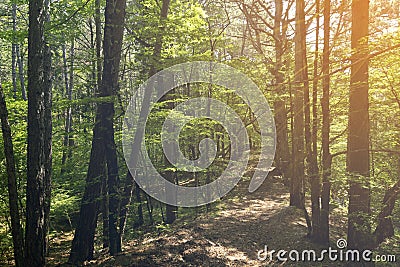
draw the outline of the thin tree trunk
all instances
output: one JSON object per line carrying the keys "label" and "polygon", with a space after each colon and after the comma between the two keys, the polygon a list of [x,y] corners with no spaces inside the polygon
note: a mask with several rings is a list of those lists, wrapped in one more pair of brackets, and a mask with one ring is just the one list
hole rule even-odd
{"label": "thin tree trunk", "polygon": [[25,81],[24,76],[22,59],[20,53],[20,47],[16,40],[17,28],[17,6],[16,2],[12,2],[12,15],[13,31],[14,37],[13,35],[12,54],[12,76],[14,93],[14,97],[16,100],[17,96],[17,85],[16,78],[17,80],[16,67],[16,63],[18,66],[18,71],[21,89],[22,97],[22,99],[26,101]]}
{"label": "thin tree trunk", "polygon": [[65,88],[65,94],[68,94],[69,90],[69,83],[68,66],[67,58],[66,45],[64,44],[62,45],[62,49],[63,67],[64,84]]}
{"label": "thin tree trunk", "polygon": [[[67,99],[72,102],[72,95],[74,88],[74,73],[75,53],[75,41],[73,38],[71,42],[70,54],[71,58],[70,63],[70,80],[69,78],[70,83],[69,87],[69,91],[67,94]],[[74,138],[72,133],[73,131],[73,122],[72,111],[72,107],[70,107],[68,111],[69,111],[68,115],[69,119],[69,142],[68,144],[69,148],[73,147],[74,145]],[[72,156],[71,155],[71,148],[68,152],[68,157]]]}
{"label": "thin tree trunk", "polygon": [[25,262],[29,262],[30,266],[44,266],[47,245],[46,239],[49,223],[50,200],[51,166],[52,161],[51,152],[52,143],[51,92],[51,56],[50,47],[46,44],[44,30],[45,24],[49,19],[49,8],[50,2],[47,0],[30,0],[29,5],[28,66],[28,82],[29,86],[28,97],[28,152],[27,160],[29,163],[27,169],[26,211]]}
{"label": "thin tree trunk", "polygon": [[14,34],[13,38],[12,51],[12,76],[14,95],[15,100],[17,97],[17,81],[16,65],[18,65],[18,71],[21,89],[22,97],[22,99],[26,101],[27,100],[26,95],[25,87],[25,83],[23,67],[22,59],[20,53],[20,47],[16,40],[17,28],[17,4],[13,1],[12,8],[13,34]]}
{"label": "thin tree trunk", "polygon": [[[171,224],[176,220],[176,216],[178,208],[177,207],[172,205],[166,204],[165,215],[165,221],[163,221],[167,224]],[[160,102],[164,102],[166,103],[164,108],[166,111],[175,109],[174,108],[174,103],[169,95],[165,95],[161,97]],[[174,174],[174,172],[170,170],[166,170],[165,173],[165,178],[168,182],[175,183]],[[176,202],[176,194],[167,191],[166,194],[167,198],[167,202],[173,203]],[[173,166],[171,165],[164,153],[163,158],[163,162],[166,169],[170,168]],[[160,78],[157,82],[157,83],[162,85],[164,79]],[[208,183],[207,179],[209,179],[209,175],[207,172],[206,183]],[[175,90],[173,90],[169,93],[174,94]],[[209,209],[209,205],[205,205],[207,206],[207,210]],[[208,148],[206,148],[206,151],[208,151]],[[165,187],[165,190],[167,190],[167,187]]]}
{"label": "thin tree trunk", "polygon": [[294,114],[293,123],[293,155],[292,153],[293,161],[293,166],[290,197],[290,205],[300,208],[304,208],[304,143],[304,79],[303,75],[304,73],[304,61],[303,54],[305,51],[304,42],[305,40],[303,34],[305,29],[304,8],[304,0],[296,0],[296,18],[295,41],[295,78],[293,86],[294,93],[293,102],[293,116]]}
{"label": "thin tree trunk", "polygon": [[101,54],[101,43],[102,39],[101,32],[102,34],[101,20],[101,16],[100,11],[101,5],[100,0],[95,0],[95,16],[94,16],[96,32],[96,39],[95,37],[96,43],[96,47],[97,75],[97,87],[98,91],[101,84],[102,67]]}
{"label": "thin tree trunk", "polygon": [[[134,179],[133,175],[132,175],[129,170],[126,176],[124,190],[121,198],[120,213],[120,226],[124,226],[125,224],[127,213],[127,206],[131,201]],[[151,66],[149,72],[149,78],[157,73],[157,67],[156,65],[159,61],[161,56],[162,44],[162,39],[164,28],[165,27],[161,27],[161,32],[157,36],[153,52],[153,56],[152,58],[154,61]],[[145,122],[144,117],[148,112],[150,100],[152,94],[153,86],[149,85],[144,92],[142,107],[140,111],[139,118],[137,125],[137,129],[143,129]],[[142,135],[142,131],[136,131],[133,142],[133,149],[131,153],[130,160],[130,169],[135,169],[138,163],[139,158],[140,154],[140,145],[139,145],[144,137]],[[160,25],[162,26],[166,18],[167,18],[170,0],[163,0],[162,5],[160,16]],[[121,232],[124,232],[122,227]]]}
{"label": "thin tree trunk", "polygon": [[16,16],[17,6],[15,2],[13,3],[12,4],[12,19],[13,31],[12,54],[12,77],[13,91],[13,95],[14,99],[17,99],[17,77],[16,68],[17,56],[16,49],[17,45],[16,38],[16,25],[17,27],[16,20]]}
{"label": "thin tree trunk", "polygon": [[20,47],[18,43],[16,46],[16,49],[17,63],[18,65],[19,77],[21,89],[22,98],[25,102],[27,99],[26,94],[25,83],[24,72],[22,56],[20,53]]}
{"label": "thin tree trunk", "polygon": [[[66,47],[64,43],[62,50],[63,58],[64,76],[66,97],[70,102],[72,99],[72,92],[74,83],[73,80],[74,75],[73,71],[74,63],[74,40],[72,40],[70,52],[70,58],[71,56],[69,71],[68,70],[67,58],[66,53]],[[65,112],[65,131],[63,144],[64,148],[62,158],[62,167],[61,172],[63,173],[65,171],[64,166],[68,157],[70,152],[70,148],[73,144],[73,140],[71,135],[72,133],[72,109],[70,105]],[[69,73],[69,78],[67,77]]]}
{"label": "thin tree trunk", "polygon": [[137,212],[138,216],[138,221],[137,225],[138,227],[143,225],[144,223],[143,210],[143,206],[141,196],[141,190],[138,184],[136,182],[135,185],[135,189],[136,201],[138,204]]}
{"label": "thin tree trunk", "polygon": [[6,159],[6,165],[8,180],[9,207],[10,211],[11,225],[11,230],[13,241],[14,254],[15,264],[18,267],[24,267],[24,247],[23,234],[20,219],[20,214],[18,206],[18,194],[16,176],[15,163],[12,139],[11,130],[10,125],[8,121],[8,113],[7,109],[4,95],[1,83],[0,84],[0,117],[2,129],[4,145],[4,152]]}
{"label": "thin tree trunk", "polygon": [[[317,105],[318,85],[319,80],[318,77],[318,68],[319,46],[320,9],[320,0],[316,0],[316,39],[314,59],[314,63],[312,101],[312,113],[313,115],[311,132],[309,132],[310,136],[308,140],[307,149],[309,154],[307,155],[308,167],[308,172],[310,180],[311,188],[312,217],[312,236],[311,236],[314,241],[319,242],[320,234],[320,186],[321,188],[320,181],[318,164],[317,157],[317,145],[318,123]],[[306,110],[310,111],[310,102],[306,104]],[[308,121],[309,126],[311,121]]]}
{"label": "thin tree trunk", "polygon": [[323,96],[321,101],[322,113],[322,179],[321,202],[321,214],[320,223],[321,227],[320,236],[320,242],[323,244],[329,244],[329,223],[330,201],[330,190],[331,186],[330,179],[332,158],[330,152],[330,77],[329,73],[330,55],[330,0],[324,0],[324,42],[322,66],[323,81]]}
{"label": "thin tree trunk", "polygon": [[274,74],[276,86],[276,90],[277,98],[274,102],[275,118],[277,139],[276,154],[276,165],[283,175],[285,180],[285,176],[290,173],[290,168],[289,164],[290,160],[290,154],[288,138],[288,132],[287,123],[288,119],[287,115],[288,113],[283,96],[285,94],[284,81],[284,75],[282,72],[283,62],[282,58],[283,54],[283,40],[284,36],[282,24],[283,8],[283,4],[282,0],[275,0],[274,34],[275,46],[275,67]]}
{"label": "thin tree trunk", "polygon": [[[165,224],[172,224],[176,219],[177,207],[167,204],[166,203],[165,218]],[[174,172],[167,170],[164,175],[166,180],[173,183],[174,181]],[[172,193],[173,196],[170,197],[175,197]],[[174,198],[173,200],[175,200]]]}

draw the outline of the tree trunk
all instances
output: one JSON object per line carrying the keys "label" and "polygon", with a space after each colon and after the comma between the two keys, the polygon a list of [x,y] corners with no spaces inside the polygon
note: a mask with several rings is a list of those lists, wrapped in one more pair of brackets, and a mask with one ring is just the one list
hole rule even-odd
{"label": "tree trunk", "polygon": [[24,70],[23,65],[22,56],[20,53],[20,47],[18,43],[16,46],[16,49],[17,63],[18,65],[19,77],[21,89],[22,98],[25,102],[27,100],[25,86]]}
{"label": "tree trunk", "polygon": [[320,241],[323,244],[329,244],[329,232],[330,192],[331,185],[330,180],[332,158],[330,152],[330,79],[329,73],[330,55],[330,0],[324,0],[324,42],[322,66],[323,81],[323,94],[321,102],[322,112],[322,183],[321,198]]}
{"label": "tree trunk", "polygon": [[[73,100],[72,99],[72,92],[74,83],[73,80],[74,75],[73,71],[74,61],[74,40],[72,40],[70,53],[71,61],[69,71],[68,70],[67,60],[66,53],[66,47],[64,43],[62,49],[64,73],[65,89],[66,96],[69,101]],[[68,157],[70,153],[70,148],[73,144],[73,140],[71,135],[72,133],[72,109],[70,105],[65,112],[65,129],[63,145],[64,147],[62,158],[62,167],[61,172],[63,173],[65,170],[65,164]],[[69,79],[68,77],[69,74]]]}
{"label": "tree trunk", "polygon": [[[92,143],[91,159],[90,159],[85,191],[81,206],[79,226],[77,226],[70,256],[69,262],[76,264],[93,258],[93,250],[94,236],[96,227],[103,172],[105,167],[105,161],[107,165],[107,177],[109,201],[109,240],[110,254],[115,255],[121,251],[121,242],[120,233],[117,228],[119,201],[119,189],[118,166],[114,133],[113,120],[115,112],[114,107],[114,102],[105,102],[98,105]],[[115,96],[118,86],[118,77],[121,54],[126,1],[124,0],[109,0],[106,2],[104,38],[103,46],[104,60],[104,65],[99,95],[103,97]]]}
{"label": "tree trunk", "polygon": [[375,239],[375,247],[379,246],[379,244],[383,242],[387,238],[394,236],[394,228],[391,216],[394,209],[396,200],[400,192],[400,179],[396,184],[386,192],[383,201],[383,207],[378,216],[378,224],[376,228],[374,233]]}
{"label": "tree trunk", "polygon": [[[44,183],[45,187],[45,196],[44,200],[45,212],[45,221],[44,219],[46,233],[49,231],[50,221],[51,190],[52,161],[52,71],[51,52],[51,48],[47,44],[44,48],[45,53],[44,62],[44,81],[43,85],[46,90],[44,92],[44,103],[45,107],[44,114],[44,155],[45,179]],[[47,256],[49,247],[48,240],[46,237],[45,242],[45,252]]]}
{"label": "tree trunk", "polygon": [[312,128],[311,130],[310,111],[311,105],[310,101],[305,101],[306,110],[306,114],[308,114],[308,121],[306,118],[306,129],[306,133],[307,152],[308,173],[311,187],[312,219],[312,233],[311,237],[315,242],[319,242],[321,225],[320,222],[321,217],[320,214],[320,181],[317,154],[317,145],[318,123],[317,105],[318,85],[319,80],[318,77],[318,68],[319,46],[320,9],[320,0],[316,0],[316,40],[314,58],[313,82],[312,103],[312,112],[313,116],[312,121]]}
{"label": "tree trunk", "polygon": [[135,183],[135,189],[136,201],[138,204],[137,212],[138,216],[138,221],[137,225],[138,227],[143,225],[144,223],[143,210],[142,206],[141,193],[141,189],[137,183]]}
{"label": "tree trunk", "polygon": [[95,16],[94,16],[96,32],[96,36],[95,41],[96,39],[96,46],[97,74],[96,73],[97,81],[97,89],[99,92],[99,88],[101,84],[102,65],[101,56],[101,42],[102,40],[101,35],[102,31],[101,20],[100,10],[101,6],[100,0],[95,0]]}
{"label": "tree trunk", "polygon": [[68,262],[72,264],[79,264],[84,262],[84,261],[93,259],[95,230],[97,222],[97,214],[101,190],[101,185],[104,173],[105,163],[105,148],[103,143],[103,139],[101,135],[103,125],[102,124],[101,111],[99,106],[96,113],[95,126],[94,125],[90,160],[86,180],[86,184],[84,194],[81,202],[79,220],[75,232],[71,250]]}
{"label": "tree trunk", "polygon": [[46,238],[49,222],[51,165],[52,161],[51,152],[52,141],[51,94],[51,54],[49,46],[46,44],[44,31],[45,25],[49,18],[48,12],[50,2],[46,0],[29,0],[29,7],[28,64],[28,128],[27,169],[26,212],[25,261],[32,266],[45,266],[46,242]]}
{"label": "tree trunk", "polygon": [[[170,205],[166,204],[165,219],[165,224],[172,224],[176,219],[177,207]],[[164,174],[166,180],[172,183],[174,183],[174,172],[170,171],[166,171]],[[174,197],[174,194],[170,194],[172,198],[173,197]],[[176,199],[172,199],[174,200]]]}
{"label": "tree trunk", "polygon": [[17,6],[15,2],[12,5],[12,19],[13,31],[12,54],[12,77],[13,91],[13,95],[14,99],[17,99],[17,82],[16,63],[17,59],[16,52],[16,45],[17,47],[16,38],[16,16]]}
{"label": "tree trunk", "polygon": [[[120,213],[120,226],[124,226],[125,224],[127,213],[127,206],[131,202],[132,192],[134,183],[134,179],[133,174],[131,174],[129,170],[126,176],[124,189],[123,194],[121,198]],[[161,32],[157,35],[152,57],[153,61],[150,68],[149,73],[149,78],[157,73],[157,68],[156,64],[160,62],[159,61],[161,56],[163,31],[164,27],[161,27]],[[136,131],[133,142],[133,147],[130,158],[130,162],[129,166],[131,170],[135,169],[139,160],[140,152],[140,145],[139,145],[144,137],[141,131]],[[149,85],[144,92],[142,107],[140,111],[138,124],[136,129],[141,129],[145,126],[144,114],[147,114],[149,110],[148,111],[151,95],[152,95],[153,85]],[[170,0],[162,0],[162,6],[160,16],[160,25],[162,26],[165,19],[167,18]],[[123,227],[120,231],[123,232]]]}
{"label": "tree trunk", "polygon": [[14,1],[12,4],[12,15],[13,33],[12,54],[12,76],[13,88],[14,98],[17,99],[17,73],[16,69],[18,64],[18,71],[21,89],[22,97],[23,100],[27,100],[26,97],[24,77],[23,70],[23,66],[20,53],[20,49],[19,44],[18,44],[16,39],[17,29],[17,5]]}
{"label": "tree trunk", "polygon": [[282,0],[275,0],[274,34],[275,46],[275,64],[274,75],[276,86],[276,92],[277,98],[274,102],[275,119],[277,140],[275,161],[277,167],[282,173],[285,178],[290,172],[290,165],[289,167],[290,158],[288,138],[288,131],[287,124],[288,120],[287,113],[288,113],[283,96],[285,94],[284,81],[284,75],[282,72],[283,62],[282,57],[284,52],[283,45],[283,36],[287,33],[283,33],[281,29],[282,27],[283,4]]}
{"label": "tree trunk", "polygon": [[304,0],[296,0],[296,16],[295,39],[295,78],[293,86],[294,93],[293,102],[293,131],[292,135],[293,153],[292,157],[293,159],[293,166],[290,195],[290,205],[303,209],[304,205],[304,139],[304,85],[305,87],[303,73],[304,64],[305,40],[305,36],[303,36],[305,31],[304,6]]}
{"label": "tree trunk", "polygon": [[[104,36],[103,47],[104,61],[101,87],[101,96],[105,97],[110,96],[115,96],[118,89],[118,79],[123,37],[125,16],[126,0],[108,0],[106,3]],[[120,196],[119,185],[118,164],[113,124],[115,111],[113,102],[102,103],[102,113],[104,121],[103,130],[108,176],[109,214],[109,248],[111,256],[121,252],[121,235],[118,229],[119,201]]]}
{"label": "tree trunk", "polygon": [[[94,65],[93,72],[93,76],[96,81],[96,91],[100,93],[100,87],[102,79],[102,60],[101,56],[102,40],[101,12],[101,4],[100,0],[95,0],[95,12],[94,16],[95,26],[95,45],[96,61]],[[108,189],[107,172],[105,168],[104,170],[102,182],[102,209],[101,207],[102,215],[102,224],[103,230],[102,234],[103,242],[103,248],[109,248],[109,202]]]}
{"label": "tree trunk", "polygon": [[104,170],[102,182],[102,191],[101,195],[102,195],[101,203],[102,223],[102,238],[103,248],[108,248],[109,246],[109,201],[108,192],[107,173],[106,168],[104,168]]}
{"label": "tree trunk", "polygon": [[352,49],[353,49],[350,85],[350,100],[348,130],[349,128],[347,151],[347,170],[352,176],[350,179],[348,221],[348,244],[349,248],[363,250],[371,247],[372,244],[370,235],[371,227],[368,219],[370,215],[370,203],[369,174],[369,128],[368,71],[368,39],[369,13],[369,0],[352,1]]}
{"label": "tree trunk", "polygon": [[0,117],[2,129],[4,145],[4,153],[6,157],[6,165],[8,180],[8,185],[9,203],[11,223],[11,230],[13,241],[14,254],[15,264],[18,267],[24,267],[24,255],[23,234],[20,219],[20,215],[18,205],[18,194],[16,176],[15,163],[12,139],[11,130],[10,125],[8,121],[8,113],[7,109],[4,95],[1,83],[0,84]]}

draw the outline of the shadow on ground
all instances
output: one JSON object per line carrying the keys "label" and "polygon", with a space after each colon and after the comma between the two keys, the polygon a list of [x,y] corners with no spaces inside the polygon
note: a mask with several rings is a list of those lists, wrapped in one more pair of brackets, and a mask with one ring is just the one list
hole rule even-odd
{"label": "shadow on ground", "polygon": [[[269,178],[255,193],[247,193],[248,182],[242,182],[219,203],[224,206],[219,212],[200,216],[188,223],[187,218],[179,220],[166,231],[157,236],[148,236],[139,241],[133,241],[125,245],[123,254],[113,257],[108,256],[105,252],[99,254],[96,260],[86,263],[87,266],[236,266],[341,266],[337,263],[321,262],[317,263],[307,262],[278,262],[275,257],[271,262],[268,256],[266,260],[260,261],[257,257],[258,251],[268,246],[268,251],[275,250],[296,250],[301,251],[311,249],[319,251],[323,248],[311,243],[305,236],[306,232],[306,225],[302,211],[288,206],[289,196],[287,188],[276,178]],[[345,222],[337,221],[333,223],[339,227],[332,227],[332,247],[336,248],[336,240],[344,235],[342,227]]]}

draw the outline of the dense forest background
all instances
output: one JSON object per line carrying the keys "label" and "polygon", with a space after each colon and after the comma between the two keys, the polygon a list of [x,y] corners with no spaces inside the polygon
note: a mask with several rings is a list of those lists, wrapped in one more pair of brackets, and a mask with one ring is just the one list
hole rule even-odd
{"label": "dense forest background", "polygon": [[[295,207],[304,226],[300,231],[304,239],[320,249],[336,242],[337,237],[346,238],[350,248],[380,251],[399,256],[400,252],[400,93],[400,3],[396,0],[311,1],[297,0],[139,0],[5,0],[0,3],[0,114],[2,129],[0,144],[0,265],[41,266],[67,262],[77,265],[104,257],[121,255],[129,248],[145,258],[151,257],[141,246],[145,237],[167,234],[174,236],[175,230],[192,222],[210,220],[228,210],[235,212],[226,202],[228,198],[241,202],[246,198],[236,193],[214,203],[194,208],[180,208],[161,203],[145,193],[135,182],[135,174],[128,171],[123,154],[122,141],[126,110],[131,100],[147,93],[138,87],[156,73],[175,64],[200,60],[224,63],[241,71],[254,81],[266,97],[274,117],[276,129],[276,150],[274,163],[265,184],[281,184],[282,188],[255,194],[260,200],[281,191],[287,193],[283,206]],[[163,155],[160,133],[163,121],[178,104],[195,97],[211,97],[224,102],[237,112],[247,129],[251,151],[246,174],[241,183],[247,183],[257,167],[262,144],[260,130],[265,122],[257,120],[254,112],[232,90],[207,83],[197,83],[176,88],[161,98],[157,106],[151,111],[144,136],[135,136],[136,143],[144,138],[151,161],[166,179],[179,185],[198,186],[213,182],[226,167],[232,154],[229,136],[222,125],[210,119],[191,119],[180,134],[180,149],[186,157],[193,160],[200,156],[199,142],[210,137],[216,144],[216,158],[211,166],[200,172],[185,172],[174,166]],[[110,261],[103,266],[146,265],[133,257],[126,265]],[[275,232],[272,236],[288,246],[293,242]],[[248,262],[220,262],[216,265],[255,265]],[[253,235],[249,241],[262,250],[264,244]],[[136,172],[146,176],[146,166],[137,166]],[[183,261],[171,265],[190,265],[190,256]],[[192,258],[192,265],[209,265],[206,261],[195,262]],[[172,248],[161,255],[180,253]],[[285,220],[278,220],[274,223],[287,227]],[[243,223],[239,214],[233,223]],[[330,230],[342,228],[341,235]],[[256,259],[256,252],[248,258]]]}

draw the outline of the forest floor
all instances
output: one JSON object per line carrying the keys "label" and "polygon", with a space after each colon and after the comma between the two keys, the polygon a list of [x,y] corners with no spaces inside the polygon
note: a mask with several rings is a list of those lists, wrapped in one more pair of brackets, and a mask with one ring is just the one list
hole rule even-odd
{"label": "forest floor", "polygon": [[[282,249],[288,251],[295,249],[299,251],[310,249],[321,251],[321,247],[312,243],[306,236],[307,230],[303,212],[289,206],[289,195],[288,190],[277,177],[267,179],[259,189],[253,193],[247,192],[248,182],[242,181],[226,196],[215,207],[218,211],[200,215],[190,221],[186,218],[179,218],[174,224],[160,232],[144,235],[140,238],[130,242],[125,242],[122,254],[115,257],[110,257],[105,250],[97,252],[96,259],[84,265],[88,266],[342,266],[340,262],[283,262],[277,261],[275,252],[274,259],[258,260],[257,253],[268,245],[268,251]],[[52,241],[52,251],[49,258],[49,266],[66,266],[62,262],[66,263],[71,236]],[[339,209],[331,215],[331,248],[336,250],[336,241],[340,238],[346,238],[346,222]]]}

